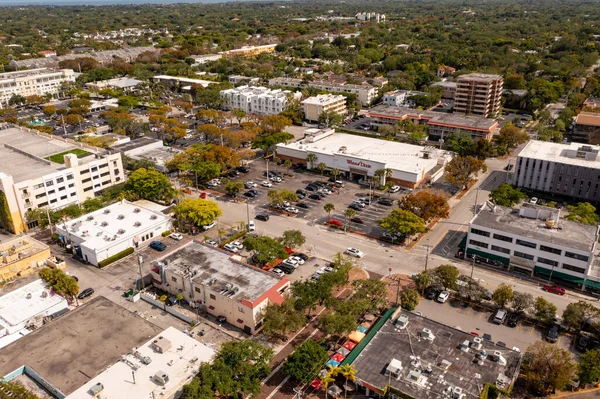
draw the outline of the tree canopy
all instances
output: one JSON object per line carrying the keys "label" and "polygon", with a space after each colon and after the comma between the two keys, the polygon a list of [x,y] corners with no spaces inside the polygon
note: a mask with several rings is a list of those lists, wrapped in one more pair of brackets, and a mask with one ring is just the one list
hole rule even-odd
{"label": "tree canopy", "polygon": [[216,218],[222,215],[222,212],[216,203],[209,200],[198,198],[195,199],[191,198],[187,198],[182,200],[179,204],[174,207],[173,211],[177,217],[183,221],[196,227],[200,227],[211,224]]}
{"label": "tree canopy", "polygon": [[512,207],[514,205],[518,203],[523,199],[527,198],[527,195],[511,185],[506,183],[504,183],[494,188],[490,191],[489,198],[497,205],[508,207]]}
{"label": "tree canopy", "polygon": [[168,178],[163,174],[155,170],[150,170],[142,168],[131,173],[127,182],[127,189],[134,193],[140,198],[156,202],[167,202],[173,200],[175,192]]}

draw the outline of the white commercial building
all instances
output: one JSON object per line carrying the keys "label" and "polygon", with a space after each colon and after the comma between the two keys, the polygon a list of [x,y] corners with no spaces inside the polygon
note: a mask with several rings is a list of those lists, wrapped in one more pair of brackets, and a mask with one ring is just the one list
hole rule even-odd
{"label": "white commercial building", "polygon": [[161,237],[162,233],[171,229],[171,217],[160,212],[124,200],[73,220],[56,225],[57,231],[63,241],[74,246],[79,255],[86,261],[93,265],[97,265],[101,261],[130,248],[136,248],[142,244]]}
{"label": "white commercial building", "polygon": [[194,60],[194,64],[191,65],[193,66],[197,66],[205,64],[209,62],[217,61],[222,58],[222,54],[205,54],[203,55],[194,56],[190,57]]}
{"label": "white commercial building", "polygon": [[304,118],[309,121],[319,121],[319,118],[322,113],[334,113],[343,116],[347,114],[346,103],[346,97],[341,95],[324,94],[306,98],[301,103],[303,107]]}
{"label": "white commercial building", "polygon": [[[444,166],[450,159],[449,153],[433,148],[425,148],[420,146],[337,133],[332,129],[310,129],[305,132],[305,138],[296,142],[288,144],[278,144],[276,148],[277,156],[284,160],[288,159],[297,164],[306,164],[308,155],[313,154],[317,159],[314,164],[323,163],[330,169],[338,169],[347,177],[353,179],[373,178],[376,171],[388,168],[392,170],[392,176],[388,179],[399,185],[413,189],[428,180],[434,181],[443,175]],[[385,176],[380,184],[385,184]]]}
{"label": "white commercial building", "polygon": [[414,107],[417,104],[410,98],[417,95],[428,95],[428,93],[418,91],[402,90],[396,90],[394,91],[386,92],[382,99],[383,103],[393,107],[400,106]]}
{"label": "white commercial building", "polygon": [[95,82],[91,82],[84,84],[90,89],[100,90],[107,88],[114,89],[118,89],[132,91],[139,84],[143,82],[134,78],[124,77],[120,77],[122,78],[117,78]]}
{"label": "white commercial building", "polygon": [[64,297],[60,296],[46,288],[46,284],[43,280],[38,279],[1,297],[0,298],[0,349],[28,334],[34,330],[27,327],[40,327],[43,323],[43,319],[56,313],[65,311],[68,307],[68,304]]}
{"label": "white commercial building", "polygon": [[257,87],[241,86],[239,87],[220,91],[220,95],[224,102],[223,106],[228,109],[239,109],[247,113],[267,115],[275,115],[284,111],[287,107],[289,101],[288,96],[292,96],[297,99],[301,99],[301,93],[297,92],[293,93],[286,90],[274,90],[263,87]]}
{"label": "white commercial building", "polygon": [[309,81],[305,84],[302,79],[280,77],[282,78],[274,78],[269,80],[269,85],[274,86],[284,86],[297,88],[308,87],[335,93],[339,93],[354,94],[363,106],[369,105],[374,101],[378,94],[379,88],[369,84],[349,84],[345,82],[337,80],[326,80],[328,79]]}
{"label": "white commercial building", "polygon": [[92,397],[103,398],[161,398],[170,399],[175,397],[177,392],[196,375],[202,363],[208,363],[212,361],[215,353],[213,349],[173,327],[168,328],[138,348],[133,348],[131,352],[123,355],[122,359],[66,397],[66,399],[88,399]]}
{"label": "white commercial building", "polygon": [[20,95],[24,97],[35,95],[57,94],[63,82],[74,82],[76,77],[74,71],[70,69],[59,69],[37,68],[39,69],[24,70],[12,72],[0,73],[0,104],[6,105],[13,95]]}
{"label": "white commercial building", "polygon": [[552,208],[526,203],[521,204],[520,209],[504,208],[487,203],[471,221],[466,243],[466,254],[470,257],[475,256],[481,261],[543,279],[576,286],[580,288],[587,287],[594,289],[600,288],[600,281],[594,256],[599,236],[598,227],[574,222],[560,218],[560,210]]}
{"label": "white commercial building", "polygon": [[181,85],[182,90],[188,90],[193,85],[199,85],[205,88],[211,84],[215,84],[218,82],[212,81],[186,78],[167,75],[157,75],[152,78],[153,82],[162,83],[173,85],[177,84]]}
{"label": "white commercial building", "polygon": [[28,225],[25,217],[27,211],[38,208],[60,209],[72,204],[79,204],[102,193],[102,189],[126,181],[120,153],[110,154],[99,148],[82,145],[73,141],[52,136],[36,131],[18,128],[0,129],[0,157],[3,161],[0,167],[0,190],[6,197],[6,209],[10,214],[0,220],[9,221],[10,225],[2,227],[18,235],[34,225],[38,222]]}

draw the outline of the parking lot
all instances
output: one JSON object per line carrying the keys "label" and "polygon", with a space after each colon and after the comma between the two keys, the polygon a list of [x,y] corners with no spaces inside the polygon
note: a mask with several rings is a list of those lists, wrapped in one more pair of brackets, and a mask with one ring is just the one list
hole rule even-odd
{"label": "parking lot", "polygon": [[[442,304],[433,300],[422,299],[416,310],[421,312],[424,316],[434,320],[460,329],[469,332],[474,332],[482,336],[486,333],[491,335],[493,342],[501,341],[509,348],[516,347],[523,351],[530,345],[539,340],[545,340],[548,328],[536,325],[526,321],[520,321],[515,328],[508,327],[505,323],[501,325],[494,324],[492,320],[496,310],[484,304],[475,304],[458,300],[453,298]],[[556,345],[573,353],[577,353],[572,342],[572,337],[561,334],[555,344]]]}

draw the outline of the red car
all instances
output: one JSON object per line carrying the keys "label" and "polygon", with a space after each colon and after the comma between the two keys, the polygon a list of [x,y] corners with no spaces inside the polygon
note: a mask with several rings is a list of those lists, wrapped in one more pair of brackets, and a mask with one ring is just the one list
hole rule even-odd
{"label": "red car", "polygon": [[206,199],[207,195],[206,192],[202,192],[199,197],[202,199]]}
{"label": "red car", "polygon": [[340,227],[344,226],[343,225],[343,223],[337,220],[333,219],[332,219],[327,222],[331,225],[337,226]]}
{"label": "red car", "polygon": [[553,293],[560,295],[565,295],[566,291],[562,288],[556,285],[551,286],[547,285],[543,287],[543,290],[548,292]]}

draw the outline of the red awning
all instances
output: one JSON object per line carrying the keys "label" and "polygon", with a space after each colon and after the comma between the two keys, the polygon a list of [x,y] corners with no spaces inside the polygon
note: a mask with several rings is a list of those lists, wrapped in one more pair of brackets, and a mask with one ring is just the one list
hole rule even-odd
{"label": "red awning", "polygon": [[351,351],[352,351],[357,344],[351,341],[346,341],[342,346],[347,349]]}
{"label": "red awning", "polygon": [[314,379],[310,384],[310,386],[311,386],[317,390],[321,390],[323,386],[323,385],[320,379],[316,378],[318,379]]}
{"label": "red awning", "polygon": [[330,358],[340,363],[344,360],[344,358],[346,357],[339,353],[336,353]]}

